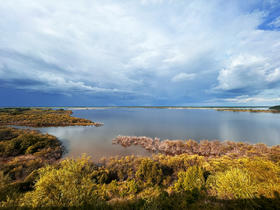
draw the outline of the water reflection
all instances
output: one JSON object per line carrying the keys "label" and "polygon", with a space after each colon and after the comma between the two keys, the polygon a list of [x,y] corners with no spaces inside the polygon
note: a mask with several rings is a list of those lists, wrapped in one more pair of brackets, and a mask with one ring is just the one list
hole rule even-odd
{"label": "water reflection", "polygon": [[115,156],[118,155],[122,156],[135,154],[133,155],[148,156],[152,154],[142,148],[134,146],[132,147],[124,148],[119,145],[112,145],[112,140],[115,136],[114,134],[100,129],[102,127],[82,127],[78,126],[76,127],[65,127],[49,128],[45,128],[39,129],[43,132],[51,134],[57,136],[63,143],[65,147],[67,152],[65,155],[67,157],[79,157],[83,153],[85,153],[92,156],[94,160],[98,160],[103,157]]}
{"label": "water reflection", "polygon": [[80,156],[81,153],[86,153],[94,157],[94,159],[98,159],[104,156],[121,155],[128,155],[132,154],[139,155],[150,155],[150,153],[139,147],[134,146],[128,148],[124,148],[118,145],[112,145],[111,140],[118,135],[130,135],[156,137],[163,139],[192,139],[199,140],[206,139],[213,140],[213,139],[249,142],[254,143],[263,142],[269,145],[275,145],[280,143],[280,115],[276,114],[266,113],[225,112],[220,112],[213,110],[155,109],[144,109],[115,108],[111,109],[85,110],[74,110],[74,116],[85,118],[104,123],[103,127],[72,127],[50,128],[41,128],[42,132],[47,132],[56,136],[63,142],[68,151],[67,156],[74,157]]}

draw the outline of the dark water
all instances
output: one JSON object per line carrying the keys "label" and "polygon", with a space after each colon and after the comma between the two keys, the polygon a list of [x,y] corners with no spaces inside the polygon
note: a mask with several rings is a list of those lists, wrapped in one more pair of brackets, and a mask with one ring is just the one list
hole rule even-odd
{"label": "dark water", "polygon": [[269,145],[275,145],[280,144],[280,114],[264,113],[230,112],[221,112],[209,109],[153,109],[131,108],[111,108],[109,109],[73,110],[75,116],[88,119],[99,122],[103,122],[105,126],[99,127],[73,127],[45,128],[39,129],[45,132],[47,132],[56,136],[63,142],[69,152],[65,156],[76,157],[83,153],[93,156],[93,159],[98,159],[104,156],[121,155],[128,155],[132,154],[139,155],[149,155],[150,153],[139,147],[135,147],[124,148],[118,145],[112,145],[111,140],[118,135],[130,135],[154,137],[158,137],[162,139],[188,139],[201,140],[205,139],[212,140],[216,139],[221,140],[241,141],[253,143],[263,142]]}

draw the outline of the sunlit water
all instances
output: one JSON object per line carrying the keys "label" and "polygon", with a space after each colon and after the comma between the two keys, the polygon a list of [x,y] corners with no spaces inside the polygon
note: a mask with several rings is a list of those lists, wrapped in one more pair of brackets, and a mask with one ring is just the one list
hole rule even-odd
{"label": "sunlit water", "polygon": [[150,153],[137,146],[125,148],[118,145],[112,145],[112,139],[119,135],[130,135],[154,137],[158,137],[162,139],[193,139],[198,141],[205,139],[212,140],[216,139],[221,140],[241,141],[253,143],[263,142],[269,145],[275,145],[280,144],[280,114],[264,113],[230,112],[226,111],[224,112],[208,109],[154,109],[132,108],[112,108],[108,109],[74,110],[72,115],[83,118],[105,123],[103,127],[71,127],[41,128],[40,130],[56,136],[62,141],[68,151],[66,156],[71,157],[75,157],[79,156],[83,153],[90,155],[96,160],[104,156],[127,155],[150,155]]}

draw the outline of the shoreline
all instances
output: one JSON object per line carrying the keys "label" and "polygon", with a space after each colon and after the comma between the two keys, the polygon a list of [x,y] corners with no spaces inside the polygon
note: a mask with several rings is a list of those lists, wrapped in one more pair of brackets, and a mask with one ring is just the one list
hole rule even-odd
{"label": "shoreline", "polygon": [[266,106],[251,106],[245,107],[241,106],[231,107],[225,107],[221,106],[213,107],[212,106],[210,107],[204,106],[206,107],[181,106],[109,106],[105,107],[61,107],[69,110],[69,109],[74,110],[88,110],[113,109],[125,109],[123,108],[132,109],[194,109],[209,110],[228,109],[267,109],[270,107]]}

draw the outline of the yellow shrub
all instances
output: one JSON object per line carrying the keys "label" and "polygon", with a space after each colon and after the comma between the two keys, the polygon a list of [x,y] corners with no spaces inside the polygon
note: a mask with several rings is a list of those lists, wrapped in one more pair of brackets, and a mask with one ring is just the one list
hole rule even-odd
{"label": "yellow shrub", "polygon": [[159,163],[148,158],[146,158],[142,160],[140,165],[139,165],[135,175],[137,179],[137,180],[142,181],[147,185],[156,185],[161,183],[163,178],[163,173],[161,168],[160,167]]}
{"label": "yellow shrub", "polygon": [[244,170],[237,168],[232,168],[224,172],[219,172],[214,175],[209,176],[208,180],[207,181],[207,186],[209,187],[216,193],[219,198],[226,199],[239,199],[254,198],[257,192],[256,183],[253,182],[249,174],[246,170]]}
{"label": "yellow shrub", "polygon": [[76,161],[72,160],[65,160],[61,162],[61,167],[57,169],[56,167],[50,166],[44,168],[39,171],[40,177],[35,186],[35,190],[30,192],[26,193],[24,197],[20,202],[22,206],[42,207],[69,206],[79,206],[92,203],[96,200],[94,194],[95,184],[92,180],[90,174],[91,169],[88,158],[84,157]]}
{"label": "yellow shrub", "polygon": [[195,166],[191,166],[193,167],[189,167],[185,172],[182,171],[178,173],[178,180],[175,184],[174,186],[175,190],[179,192],[184,191],[192,191],[196,189],[199,190],[204,186],[205,182],[205,180],[203,174],[203,170],[201,167]]}

